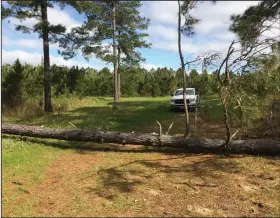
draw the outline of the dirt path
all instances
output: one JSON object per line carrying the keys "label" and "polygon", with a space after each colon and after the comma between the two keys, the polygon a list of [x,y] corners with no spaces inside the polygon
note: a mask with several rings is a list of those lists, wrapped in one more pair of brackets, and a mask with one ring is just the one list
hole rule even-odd
{"label": "dirt path", "polygon": [[[89,196],[80,193],[85,191],[88,186],[96,186],[96,179],[94,175],[91,175],[91,171],[96,163],[103,163],[103,157],[95,153],[87,154],[67,153],[52,164],[47,173],[43,182],[34,192],[35,195],[40,196],[37,209],[39,214],[57,216],[70,216],[74,213],[80,214],[80,210],[84,207],[90,206],[91,202],[95,200],[93,196]],[[94,209],[98,209],[97,204]],[[91,179],[87,179],[88,175]]]}
{"label": "dirt path", "polygon": [[[256,161],[251,157],[246,158],[240,157],[228,159],[210,155],[177,155],[101,152],[90,152],[82,154],[70,152],[54,162],[47,172],[45,179],[32,193],[39,198],[38,204],[34,207],[34,214],[57,216],[259,216],[280,214],[279,204],[280,200],[279,188],[280,180],[280,174],[276,167],[280,167],[279,160],[269,162],[265,159]],[[269,167],[269,171],[264,170]]]}

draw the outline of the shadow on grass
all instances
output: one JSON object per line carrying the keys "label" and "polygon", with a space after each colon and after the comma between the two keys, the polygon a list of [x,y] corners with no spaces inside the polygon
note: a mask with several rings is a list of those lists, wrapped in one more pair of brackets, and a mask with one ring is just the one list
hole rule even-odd
{"label": "shadow on grass", "polygon": [[[96,194],[100,197],[105,198],[109,200],[113,200],[118,197],[119,194],[124,194],[128,192],[136,192],[137,187],[145,187],[145,183],[155,183],[154,189],[158,189],[168,191],[178,185],[192,186],[196,190],[195,186],[217,187],[219,184],[209,184],[209,180],[221,179],[223,176],[218,174],[223,173],[239,173],[241,170],[238,164],[231,162],[227,162],[223,156],[215,156],[200,158],[203,159],[195,162],[185,161],[194,155],[190,154],[184,154],[186,155],[167,158],[146,160],[137,160],[111,168],[99,170],[97,173],[99,176],[101,184],[98,188],[94,188],[88,187],[86,193]],[[201,180],[200,184],[189,184],[192,182],[181,181],[182,173],[187,175],[191,178]],[[161,175],[165,175],[165,177],[169,177],[170,184],[161,183],[159,188],[157,187],[158,183],[156,180]],[[175,165],[173,160],[177,161]],[[182,164],[178,164],[181,160]],[[139,170],[135,170],[136,167]],[[151,171],[155,172],[150,173]]]}
{"label": "shadow on grass", "polygon": [[[173,188],[177,185],[181,185],[191,187],[196,190],[197,186],[218,187],[223,184],[209,185],[209,182],[222,181],[226,174],[231,174],[242,173],[243,165],[235,161],[228,161],[231,159],[243,159],[244,155],[234,155],[230,156],[218,155],[201,155],[190,153],[183,149],[167,148],[148,148],[143,146],[139,149],[132,149],[134,148],[119,145],[76,142],[44,140],[33,138],[3,135],[2,138],[13,138],[19,140],[25,140],[32,143],[36,143],[61,149],[71,149],[80,154],[87,154],[93,151],[131,153],[145,153],[150,154],[149,159],[144,159],[146,156],[140,157],[135,156],[135,160],[118,165],[114,163],[114,166],[109,168],[104,165],[101,170],[92,173],[77,181],[78,183],[86,179],[95,179],[98,175],[98,187],[94,187],[88,186],[84,191],[84,193],[97,195],[108,200],[115,200],[120,194],[131,193],[135,193],[138,187],[145,189],[145,184],[149,183],[155,186],[155,189],[165,189],[168,193],[170,188],[168,184],[160,183],[160,187],[156,187],[159,185],[159,176],[164,175]],[[153,153],[161,153],[167,158],[154,158]],[[199,184],[193,183],[189,180],[199,181]],[[270,160],[272,157],[263,157]]]}
{"label": "shadow on grass", "polygon": [[[110,101],[102,102],[103,105],[97,105],[78,108],[67,112],[48,114],[40,117],[32,118],[25,118],[18,120],[12,121],[12,123],[31,125],[36,125],[60,129],[71,129],[75,128],[87,130],[120,131],[125,132],[132,131],[141,132],[139,133],[155,132],[159,132],[159,127],[156,121],[160,122],[165,133],[168,128],[174,119],[174,118],[183,113],[175,112],[170,111],[169,101],[155,98],[156,99],[145,100],[139,99],[139,101],[135,100],[131,101],[126,101],[115,103]],[[198,115],[202,120],[201,122],[216,121],[221,119],[222,113],[221,107],[213,96],[210,96],[206,101],[202,101],[203,108],[199,108]],[[184,117],[182,117],[177,119],[169,133],[170,135],[179,134],[184,134]],[[205,129],[202,125],[199,125],[197,131],[199,132],[201,127],[201,131],[209,133],[209,128],[206,132]],[[193,113],[190,114],[191,124],[193,126]],[[215,127],[214,132],[218,129]]]}
{"label": "shadow on grass", "polygon": [[19,124],[42,125],[52,128],[74,128],[70,123],[74,124],[78,129],[102,130],[109,131],[134,131],[137,127],[142,126],[149,125],[152,123],[156,123],[156,120],[162,121],[168,119],[174,115],[170,111],[168,102],[164,101],[142,101],[136,102],[119,102],[117,107],[115,108],[111,106],[96,106],[82,107],[65,113],[45,115],[45,116],[33,119],[22,119],[15,122]]}

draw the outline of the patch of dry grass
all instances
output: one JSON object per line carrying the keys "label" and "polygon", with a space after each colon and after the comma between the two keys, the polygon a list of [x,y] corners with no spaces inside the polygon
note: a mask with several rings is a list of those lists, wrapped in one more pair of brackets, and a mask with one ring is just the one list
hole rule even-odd
{"label": "patch of dry grass", "polygon": [[[106,145],[96,151],[78,150],[67,150],[61,151],[60,157],[51,163],[45,173],[41,182],[28,187],[28,193],[15,189],[19,187],[25,189],[25,185],[12,184],[12,178],[7,178],[7,172],[3,172],[4,182],[2,186],[12,188],[9,192],[4,188],[3,196],[9,203],[3,204],[3,216],[10,216],[94,216],[236,216],[279,216],[280,212],[279,204],[280,200],[279,186],[280,182],[280,158],[237,156],[226,157],[217,155],[194,155],[160,149],[143,150],[140,146],[125,145],[116,150],[117,145]],[[10,194],[17,191],[17,195]],[[24,201],[25,209],[21,205]],[[97,147],[96,143],[91,146]]]}
{"label": "patch of dry grass", "polygon": [[[155,148],[127,145],[102,144],[75,142],[63,142],[56,140],[4,137],[2,141],[2,164],[3,168],[2,177],[2,212],[3,216],[135,216],[276,216],[280,216],[280,158],[245,156],[196,155],[186,154],[179,150],[168,148]],[[161,123],[165,134],[174,117],[181,114],[169,112],[169,98],[125,98],[114,110],[110,98],[90,98],[53,99],[55,113],[46,115],[34,114],[30,117],[24,115],[35,110],[32,106],[24,112],[17,112],[4,117],[4,121],[33,125],[42,125],[53,128],[73,128],[69,122],[81,129],[97,129],[119,131],[158,132],[159,128],[156,119]],[[205,101],[211,111],[200,110],[196,134],[202,137],[213,138],[222,138],[225,134],[221,119],[220,106],[215,98]],[[184,117],[178,116],[169,134],[175,135],[184,133]],[[191,122],[193,125],[193,113],[191,113]]]}

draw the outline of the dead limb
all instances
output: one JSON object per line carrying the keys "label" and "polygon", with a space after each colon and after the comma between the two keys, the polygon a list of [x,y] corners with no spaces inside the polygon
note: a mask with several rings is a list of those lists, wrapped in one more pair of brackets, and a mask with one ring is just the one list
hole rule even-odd
{"label": "dead limb", "polygon": [[159,136],[163,135],[162,134],[162,128],[161,124],[157,121],[156,121],[158,124],[160,129],[159,132]]}
{"label": "dead limb", "polygon": [[230,138],[230,142],[240,130],[241,129],[239,129],[235,131]]}
{"label": "dead limb", "polygon": [[169,133],[169,132],[171,129],[175,121],[178,116],[174,118],[167,131],[166,134],[167,136]]}

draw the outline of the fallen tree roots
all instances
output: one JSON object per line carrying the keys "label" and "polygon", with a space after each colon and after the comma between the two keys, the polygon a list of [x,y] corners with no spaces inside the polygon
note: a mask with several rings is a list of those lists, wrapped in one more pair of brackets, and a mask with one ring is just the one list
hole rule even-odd
{"label": "fallen tree roots", "polygon": [[[225,141],[218,139],[202,139],[189,138],[178,136],[158,135],[135,133],[106,132],[102,131],[75,130],[57,129],[50,129],[33,126],[10,124],[2,124],[2,133],[7,134],[24,136],[55,139],[74,141],[92,142],[103,143],[127,144],[161,147],[183,148],[191,152],[199,152],[220,153]],[[230,153],[262,154],[275,155],[280,155],[280,140],[254,139],[249,139],[247,140],[232,140],[226,150]]]}

